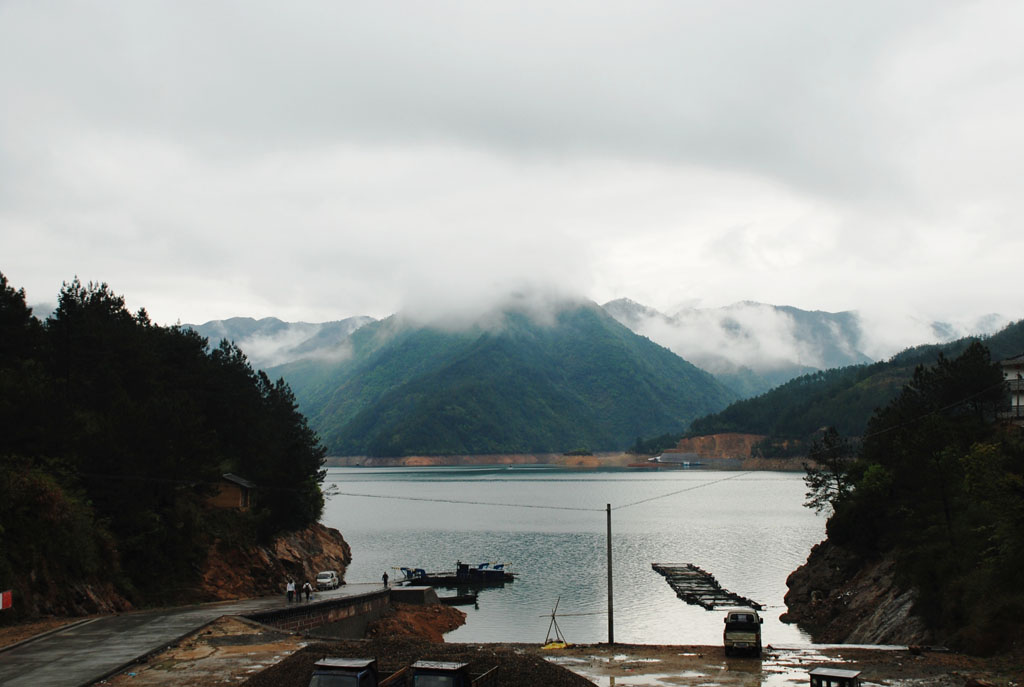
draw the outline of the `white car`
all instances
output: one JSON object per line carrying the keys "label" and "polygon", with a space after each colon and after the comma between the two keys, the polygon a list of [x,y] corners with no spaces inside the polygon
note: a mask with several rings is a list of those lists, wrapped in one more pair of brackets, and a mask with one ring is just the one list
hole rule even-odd
{"label": "white car", "polygon": [[317,574],[316,581],[316,586],[318,590],[337,589],[340,585],[340,578],[336,571],[331,570],[329,571],[323,571]]}

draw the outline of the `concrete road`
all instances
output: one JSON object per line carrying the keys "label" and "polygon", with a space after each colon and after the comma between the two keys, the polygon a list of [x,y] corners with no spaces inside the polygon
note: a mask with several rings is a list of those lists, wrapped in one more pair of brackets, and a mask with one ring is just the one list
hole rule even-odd
{"label": "concrete road", "polygon": [[[0,651],[0,685],[7,687],[33,686],[40,687],[85,687],[114,673],[131,663],[174,642],[215,619],[225,615],[241,615],[255,611],[280,608],[288,605],[284,595],[237,601],[223,602],[149,611],[141,611],[97,618],[38,637]],[[347,584],[336,590],[315,593],[314,601],[343,596],[354,596],[381,590],[382,584]]]}

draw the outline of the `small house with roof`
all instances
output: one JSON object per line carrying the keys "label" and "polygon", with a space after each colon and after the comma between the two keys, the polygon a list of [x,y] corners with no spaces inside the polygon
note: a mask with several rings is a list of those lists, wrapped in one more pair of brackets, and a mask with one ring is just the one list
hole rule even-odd
{"label": "small house with roof", "polygon": [[256,485],[248,480],[231,473],[225,473],[217,484],[217,492],[208,499],[208,503],[216,508],[233,509],[247,511],[251,507]]}

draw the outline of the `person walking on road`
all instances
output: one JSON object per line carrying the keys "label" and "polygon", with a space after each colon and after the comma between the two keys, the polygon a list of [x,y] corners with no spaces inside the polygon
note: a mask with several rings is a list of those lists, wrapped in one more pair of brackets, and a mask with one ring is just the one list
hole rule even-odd
{"label": "person walking on road", "polygon": [[296,587],[295,582],[291,579],[289,579],[286,586],[287,598],[288,603],[292,602],[296,591]]}
{"label": "person walking on road", "polygon": [[385,571],[382,576],[382,579],[384,587],[388,587],[388,582],[389,578],[387,572]]}
{"label": "person walking on road", "polygon": [[309,603],[312,592],[312,587],[308,580],[303,584],[302,589],[305,595],[305,600]]}

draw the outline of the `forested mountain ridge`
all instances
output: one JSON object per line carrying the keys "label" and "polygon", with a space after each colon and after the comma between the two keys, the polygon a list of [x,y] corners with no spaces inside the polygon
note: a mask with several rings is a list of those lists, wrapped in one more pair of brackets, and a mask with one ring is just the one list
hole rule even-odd
{"label": "forested mountain ridge", "polygon": [[[948,344],[920,346],[906,350],[894,356],[888,361],[823,371],[799,377],[760,396],[735,402],[722,411],[696,420],[689,429],[690,434],[710,434],[722,432],[741,432],[766,435],[779,439],[806,439],[824,426],[832,426],[845,436],[862,435],[873,412],[891,401],[912,378],[917,367],[932,365],[940,353],[954,358],[975,342],[980,342],[989,349],[994,360],[1006,358],[1024,351],[1024,320],[1009,325],[1001,331],[986,338],[969,337]],[[790,444],[793,451],[804,452],[809,444]],[[769,445],[763,448],[770,454],[773,448]]]}
{"label": "forested mountain ridge", "polygon": [[320,432],[330,455],[384,455],[504,453],[562,451],[582,447],[592,450],[622,449],[640,435],[685,424],[708,408],[722,407],[735,396],[708,374],[615,321],[595,303],[570,302],[541,317],[513,308],[491,313],[485,320],[457,329],[415,324],[396,316],[360,328],[349,338],[350,358],[334,363],[306,360],[274,369],[289,380],[312,426]]}
{"label": "forested mountain ridge", "polygon": [[[41,323],[26,305],[23,290],[15,290],[0,273],[0,577],[0,589],[14,589],[19,599],[17,614],[44,600],[56,608],[86,610],[75,597],[83,581],[111,587],[137,604],[191,599],[210,546],[221,537],[237,546],[271,539],[280,532],[301,529],[318,521],[322,508],[323,448],[301,415],[288,385],[253,370],[239,349],[225,341],[211,350],[206,339],[188,329],[154,326],[143,309],[132,315],[105,284],[65,283],[55,312]],[[247,513],[216,510],[208,503],[224,473],[231,472],[256,484],[258,497]]]}

